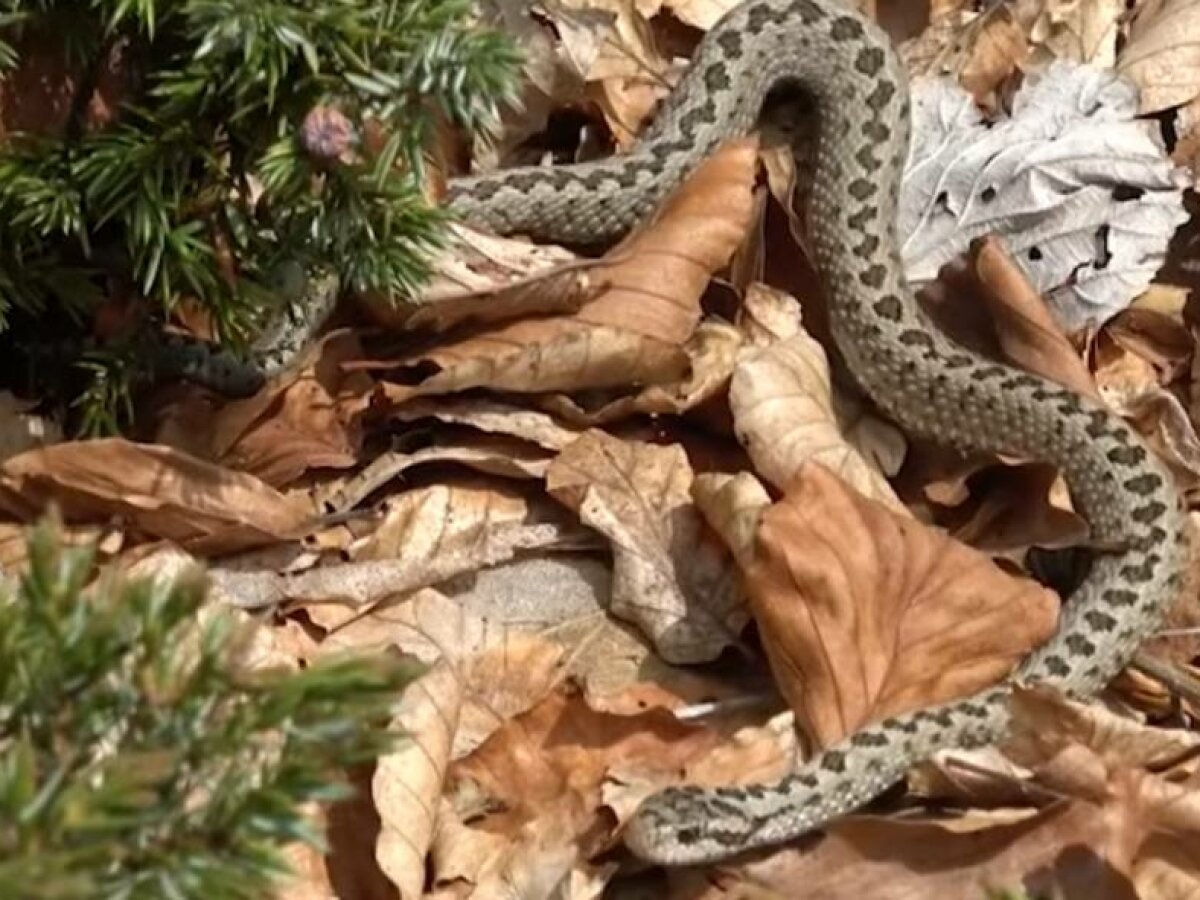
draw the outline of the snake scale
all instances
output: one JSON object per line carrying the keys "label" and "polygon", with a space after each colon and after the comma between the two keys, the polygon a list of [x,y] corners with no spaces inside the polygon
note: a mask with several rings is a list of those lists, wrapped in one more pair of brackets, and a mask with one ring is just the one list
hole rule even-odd
{"label": "snake scale", "polygon": [[[727,13],[702,41],[689,69],[638,145],[627,155],[568,167],[513,169],[452,182],[447,202],[459,216],[497,231],[588,244],[615,238],[652,213],[663,197],[722,142],[752,129],[768,92],[787,83],[809,95],[819,119],[813,185],[808,207],[809,249],[826,289],[833,335],[852,374],[873,400],[911,433],[965,450],[983,449],[1054,462],[1063,469],[1097,546],[1105,547],[1064,609],[1058,634],[1024,661],[1012,677],[1025,682],[1050,682],[1079,697],[1096,692],[1125,665],[1182,584],[1188,549],[1182,505],[1169,473],[1122,420],[1095,403],[1044,379],[981,357],[950,342],[924,315],[905,283],[893,221],[907,149],[910,113],[905,73],[887,38],[874,24],[834,0],[748,0]],[[970,698],[878,722],[825,750],[777,783],[708,789],[675,787],[648,797],[624,830],[624,842],[635,854],[649,861],[675,865],[715,860],[755,847],[789,840],[859,806],[900,780],[908,767],[938,749],[990,744],[1006,733],[1009,687],[1002,684]]]}

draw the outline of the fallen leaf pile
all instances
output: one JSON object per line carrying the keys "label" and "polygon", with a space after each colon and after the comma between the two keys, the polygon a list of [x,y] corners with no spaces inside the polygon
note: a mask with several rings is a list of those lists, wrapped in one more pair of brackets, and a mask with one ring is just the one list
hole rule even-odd
{"label": "fallen leaf pile", "polygon": [[[1079,703],[1040,687],[1017,691],[1012,737],[1001,750],[942,753],[911,771],[906,788],[804,840],[715,866],[669,871],[642,866],[621,848],[621,829],[643,798],[663,786],[745,784],[779,778],[801,757],[884,717],[969,695],[1001,679],[1055,631],[1073,568],[1064,548],[1086,548],[1087,532],[1056,469],[1039,460],[957,455],[904,434],[856,390],[825,330],[821,291],[801,268],[802,220],[777,204],[789,163],[756,136],[727,144],[689,178],[646,225],[596,259],[457,228],[430,290],[419,298],[358,297],[359,323],[325,335],[299,367],[248,400],[223,404],[190,388],[157,399],[155,441],[64,441],[12,399],[4,409],[13,437],[0,468],[4,568],[22,567],[21,529],[53,502],[73,539],[96,539],[106,562],[136,571],[167,570],[192,557],[210,570],[212,610],[256,621],[271,656],[299,664],[346,651],[407,654],[427,667],[394,709],[407,739],[361,778],[358,800],[318,812],[331,841],[327,857],[297,855],[295,880],[279,896],[400,897],[1189,897],[1200,896],[1200,803],[1194,682],[1200,604],[1192,586],[1144,651],[1152,662],[1124,674],[1099,702]],[[1129,418],[1170,466],[1193,507],[1200,498],[1200,308],[1191,299],[1197,224],[1184,207],[1200,92],[1200,0],[1143,0],[1130,16],[1122,3],[943,3],[905,49],[914,77],[915,132],[899,219],[906,265],[936,321],[964,345],[1101,399]],[[571,104],[593,116],[583,140],[628,147],[696,42],[732,2],[644,6],[575,0],[530,18],[508,11],[528,58],[529,98],[490,160],[509,165],[554,110]]]}

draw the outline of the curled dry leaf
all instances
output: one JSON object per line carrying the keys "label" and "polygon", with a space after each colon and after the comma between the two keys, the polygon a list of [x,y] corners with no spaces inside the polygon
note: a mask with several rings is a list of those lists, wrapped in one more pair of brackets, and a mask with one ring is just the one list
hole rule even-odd
{"label": "curled dry leaf", "polygon": [[595,826],[603,783],[611,770],[664,774],[674,771],[714,747],[719,736],[709,728],[686,724],[660,709],[628,717],[592,711],[579,696],[564,689],[549,696],[530,711],[510,720],[469,756],[453,765],[452,778],[461,792],[467,783],[478,788],[500,810],[480,823],[488,830],[519,840],[521,826],[547,816],[559,816],[563,826],[554,840],[568,845],[577,842],[585,830]]}
{"label": "curled dry leaf", "polygon": [[488,474],[517,479],[539,479],[544,477],[550,458],[547,453],[522,441],[495,436],[482,435],[453,444],[440,444],[410,453],[390,452],[379,456],[324,501],[323,506],[328,512],[341,512],[354,508],[367,497],[413,467],[433,463],[456,463]]}
{"label": "curled dry leaf", "polygon": [[703,474],[696,477],[692,490],[693,499],[709,524],[720,536],[733,553],[739,565],[745,570],[753,563],[756,537],[763,513],[771,506],[771,497],[761,483],[750,473],[742,472],[735,475],[719,474]]}
{"label": "curled dry leaf", "polygon": [[197,553],[231,552],[298,535],[312,513],[306,503],[285,497],[253,476],[225,469],[164,446],[132,443],[119,438],[64,443],[14,456],[0,465],[0,506],[18,521],[31,521],[53,500],[68,521],[101,523],[120,516],[135,533],[171,540]]}
{"label": "curled dry leaf", "polygon": [[1195,0],[1153,0],[1140,5],[1129,31],[1129,36],[1117,61],[1117,70],[1140,87],[1139,111],[1144,115],[1190,102],[1200,91],[1200,3]]}
{"label": "curled dry leaf", "polygon": [[744,352],[734,370],[729,393],[737,434],[760,475],[781,489],[790,482],[802,464],[809,460],[820,462],[856,489],[901,513],[906,511],[886,481],[842,435],[834,416],[829,364],[822,346],[801,330],[796,335],[769,346]]}
{"label": "curled dry leaf", "polygon": [[[417,396],[459,391],[474,387],[521,392],[566,391],[627,386],[677,380],[685,374],[689,360],[681,348],[700,320],[699,301],[712,275],[727,263],[750,225],[756,142],[748,139],[730,145],[706,161],[666,203],[655,221],[609,254],[607,266],[595,275],[608,283],[608,289],[573,315],[524,321],[444,345],[394,364],[419,376],[414,384],[385,383],[385,395],[396,404]],[[434,375],[419,377],[432,367]]]}
{"label": "curled dry leaf", "polygon": [[548,414],[518,406],[480,398],[440,398],[432,401],[414,399],[390,413],[394,419],[409,423],[428,418],[455,424],[466,425],[484,432],[511,436],[553,451],[561,450],[580,436],[582,431],[563,424]]}
{"label": "curled dry leaf", "polygon": [[987,236],[972,247],[975,273],[985,292],[1001,346],[1007,356],[1018,365],[1092,398],[1099,399],[1099,394],[1087,367],[1064,334],[1040,295],[1015,263],[1000,239]]}
{"label": "curled dry leaf", "polygon": [[576,403],[570,395],[549,395],[541,399],[542,405],[574,424],[596,426],[621,420],[637,414],[657,415],[668,414],[680,415],[722,394],[728,384],[742,340],[740,332],[732,326],[716,321],[700,323],[683,348],[691,362],[686,377],[675,383],[667,382],[647,386],[635,394],[620,397],[596,407]]}
{"label": "curled dry leaf", "polygon": [[682,448],[620,440],[595,429],[564,450],[552,464],[546,480],[549,493],[577,513],[583,522],[607,536],[613,545],[614,562],[612,614],[639,625],[665,660],[676,663],[711,661],[736,638],[746,620],[739,587],[725,550],[704,531],[703,523],[689,496],[693,474]]}
{"label": "curled dry leaf", "polygon": [[[1049,686],[1040,685],[1016,690],[1012,701],[1013,721],[1004,747],[1007,755],[1022,765],[1032,768],[1051,763],[1060,751],[1075,745],[1086,747],[1110,767],[1147,768],[1159,769],[1182,762],[1194,765],[1189,759],[1200,745],[1200,735],[1188,730],[1149,726],[1113,712],[1097,704],[1087,704],[1071,700]],[[1103,784],[1093,785],[1096,796],[1103,792]]]}
{"label": "curled dry leaf", "polygon": [[[1068,508],[1069,496],[1056,467],[1041,462],[990,466],[970,483],[970,495],[940,516],[938,521],[955,535],[956,539],[986,552],[1005,555],[1018,560],[1032,547],[1065,548],[1086,543],[1089,532],[1086,522]],[[926,485],[929,495],[945,491],[943,485]],[[975,474],[976,466],[968,462],[964,467],[966,474]]]}
{"label": "curled dry leaf", "polygon": [[1072,0],[1052,0],[1052,2],[1027,4],[1020,12],[1033,18],[1028,24],[1030,39],[1038,48],[1034,58],[1040,66],[1056,59],[1065,59],[1087,63],[1100,68],[1112,68],[1115,62],[1117,42],[1121,34],[1127,8],[1123,0],[1093,0],[1087,3],[1079,3]]}
{"label": "curled dry leaf", "polygon": [[376,860],[403,900],[422,898],[426,877],[425,859],[436,827],[438,804],[463,701],[463,681],[453,665],[444,658],[405,689],[391,726],[404,732],[406,740],[378,760],[371,784],[371,791],[380,820],[376,846]]}
{"label": "curled dry leaf", "polygon": [[756,173],[757,141],[752,137],[729,143],[706,161],[669,197],[648,227],[638,230],[608,255],[612,265],[604,272],[609,289],[580,312],[579,320],[598,325],[629,328],[679,346],[692,334],[700,317],[700,299],[713,274],[725,266],[746,235],[753,215],[753,189]]}
{"label": "curled dry leaf", "polygon": [[210,573],[215,588],[225,593],[227,601],[241,608],[258,609],[291,602],[304,605],[311,619],[332,628],[389,596],[416,590],[512,557],[517,551],[556,546],[569,532],[569,526],[527,521],[528,509],[522,501],[494,489],[439,484],[400,495],[387,501],[384,520],[367,541],[353,552],[354,562],[323,567],[296,574],[280,574],[273,571],[233,571],[216,568]]}
{"label": "curled dry leaf", "polygon": [[453,223],[447,243],[432,262],[434,276],[416,300],[403,304],[404,298],[359,297],[373,318],[380,325],[393,330],[430,329],[438,333],[468,322],[492,323],[535,315],[573,313],[596,292],[586,271],[596,263],[580,259],[563,248],[493,235]]}
{"label": "curled dry leaf", "polygon": [[984,555],[852,491],[819,464],[804,465],[785,497],[763,514],[756,561],[748,571],[747,593],[779,687],[816,744],[825,747],[872,721],[976,692],[999,679],[1055,630],[1058,604],[1054,594],[1033,582],[1006,574]]}
{"label": "curled dry leaf", "polygon": [[[186,402],[159,428],[162,437],[229,467],[248,472],[277,487],[288,485],[313,469],[345,469],[355,464],[362,439],[360,416],[375,385],[365,374],[344,371],[343,364],[362,357],[363,351],[356,336],[345,330],[331,333],[306,351],[303,359],[253,397],[223,405],[206,429],[197,428],[197,410]],[[196,446],[198,431],[207,430],[205,446]]]}

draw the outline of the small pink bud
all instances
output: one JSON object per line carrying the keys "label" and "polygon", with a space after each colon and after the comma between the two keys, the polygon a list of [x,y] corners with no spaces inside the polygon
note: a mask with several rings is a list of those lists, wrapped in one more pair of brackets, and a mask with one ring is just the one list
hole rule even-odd
{"label": "small pink bud", "polygon": [[316,105],[306,116],[300,131],[301,145],[310,156],[319,161],[334,162],[346,155],[357,140],[355,129],[350,120],[339,110],[331,106]]}

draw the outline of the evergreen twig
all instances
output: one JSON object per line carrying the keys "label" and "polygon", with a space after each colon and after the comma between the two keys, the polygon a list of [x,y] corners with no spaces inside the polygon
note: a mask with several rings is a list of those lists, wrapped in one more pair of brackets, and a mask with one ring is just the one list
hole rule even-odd
{"label": "evergreen twig", "polygon": [[0,897],[60,900],[120,898],[259,898],[286,868],[280,848],[297,840],[320,846],[322,837],[302,810],[305,803],[332,801],[350,794],[339,774],[348,766],[373,758],[392,744],[395,736],[386,729],[390,708],[413,671],[389,659],[327,661],[299,672],[243,671],[236,663],[238,636],[227,618],[214,617],[210,625],[196,624],[204,591],[200,577],[120,583],[106,578],[85,591],[93,567],[90,549],[65,549],[45,524],[32,534],[29,576],[0,596]]}

